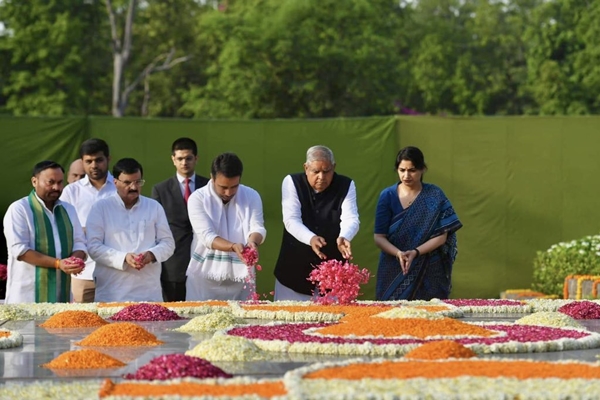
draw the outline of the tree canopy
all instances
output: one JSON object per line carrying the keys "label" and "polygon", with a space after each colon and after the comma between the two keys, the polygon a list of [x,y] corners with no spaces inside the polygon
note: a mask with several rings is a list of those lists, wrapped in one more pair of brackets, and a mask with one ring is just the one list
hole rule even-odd
{"label": "tree canopy", "polygon": [[600,111],[600,0],[419,0],[410,2],[386,0],[178,0],[150,1],[122,0],[5,0],[0,3],[0,112],[18,115],[96,115],[215,118],[298,118],[351,117],[402,113],[453,114],[457,115],[596,114]]}

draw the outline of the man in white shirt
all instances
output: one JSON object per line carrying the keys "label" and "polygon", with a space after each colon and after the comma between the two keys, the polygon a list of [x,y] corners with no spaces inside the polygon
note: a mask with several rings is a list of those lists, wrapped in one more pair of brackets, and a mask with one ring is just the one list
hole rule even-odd
{"label": "man in white shirt", "polygon": [[160,282],[161,264],[173,254],[175,245],[163,207],[156,200],[140,195],[140,191],[145,182],[143,178],[143,168],[135,159],[125,158],[118,161],[113,168],[114,182],[116,186],[116,193],[95,203],[90,211],[86,224],[89,254],[96,262],[94,277],[96,285],[95,302],[109,302],[144,301],[159,302],[163,301]]}
{"label": "man in white shirt", "polygon": [[74,208],[70,205],[59,200],[64,184],[64,170],[60,165],[52,161],[44,161],[35,165],[31,181],[34,188],[29,195],[11,204],[8,209],[3,222],[8,250],[8,274],[6,303],[69,302],[69,279],[72,274],[79,274],[83,268],[83,262],[75,262],[71,257],[85,260],[86,254],[85,237]]}
{"label": "man in white shirt", "polygon": [[168,302],[185,301],[186,295],[186,272],[191,256],[191,248],[193,237],[193,232],[187,212],[187,203],[192,193],[208,183],[208,179],[195,173],[195,167],[198,159],[196,142],[189,138],[179,138],[173,142],[171,158],[176,169],[176,175],[154,186],[152,190],[152,198],[158,201],[164,208],[176,245],[175,254],[162,264],[161,282],[164,300]]}
{"label": "man in white shirt", "polygon": [[284,230],[280,252],[274,272],[276,279],[274,300],[290,300],[307,301],[313,298],[314,285],[307,279],[313,267],[328,259],[342,260],[352,258],[351,241],[359,230],[359,218],[356,199],[356,187],[352,179],[335,173],[335,161],[332,151],[324,146],[314,146],[308,149],[304,166],[304,173],[293,174],[285,177],[282,184],[282,207]]}
{"label": "man in white shirt", "polygon": [[[108,170],[110,161],[109,148],[106,142],[100,139],[88,139],[80,147],[80,155],[85,173],[84,178],[74,183],[67,185],[63,191],[61,199],[75,207],[80,223],[85,224],[92,205],[98,200],[113,195],[116,191],[113,177]],[[94,301],[95,287],[93,276],[95,268],[95,261],[89,256],[83,272],[71,280],[71,290],[74,303],[89,303]]]}
{"label": "man in white shirt", "polygon": [[250,289],[253,285],[252,278],[256,274],[245,264],[242,253],[246,245],[258,251],[258,246],[263,243],[266,233],[264,226],[262,203],[260,196],[254,189],[240,184],[243,168],[241,160],[234,153],[223,153],[214,159],[211,166],[211,179],[207,185],[196,191],[190,197],[188,203],[188,213],[194,232],[194,251],[187,270],[186,292],[186,300],[246,300],[251,293]]}
{"label": "man in white shirt", "polygon": [[67,180],[68,184],[74,183],[75,182],[85,177],[85,172],[82,161],[79,157],[79,159],[74,160],[71,164],[69,168],[67,176]]}

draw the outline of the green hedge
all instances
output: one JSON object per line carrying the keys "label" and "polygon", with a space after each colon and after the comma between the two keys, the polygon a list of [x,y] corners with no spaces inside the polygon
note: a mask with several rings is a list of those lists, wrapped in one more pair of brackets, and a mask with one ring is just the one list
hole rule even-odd
{"label": "green hedge", "polygon": [[547,251],[538,251],[534,260],[533,283],[533,289],[550,295],[553,294],[562,298],[563,294],[563,286],[565,277],[569,275],[600,275],[600,235],[586,237],[568,242],[563,242],[552,245]]}

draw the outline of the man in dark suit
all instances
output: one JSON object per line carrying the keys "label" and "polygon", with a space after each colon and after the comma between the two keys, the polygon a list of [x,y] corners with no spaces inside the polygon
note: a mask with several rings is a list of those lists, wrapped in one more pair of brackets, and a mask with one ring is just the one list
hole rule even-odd
{"label": "man in dark suit", "polygon": [[162,263],[161,283],[163,292],[164,301],[185,301],[186,295],[186,272],[191,256],[191,246],[193,238],[193,231],[189,219],[187,209],[187,200],[193,191],[206,185],[209,180],[202,176],[195,174],[195,167],[198,159],[196,142],[189,138],[179,138],[172,144],[172,160],[177,172],[175,176],[155,185],[152,190],[152,197],[163,205],[176,245],[175,253],[167,261]]}

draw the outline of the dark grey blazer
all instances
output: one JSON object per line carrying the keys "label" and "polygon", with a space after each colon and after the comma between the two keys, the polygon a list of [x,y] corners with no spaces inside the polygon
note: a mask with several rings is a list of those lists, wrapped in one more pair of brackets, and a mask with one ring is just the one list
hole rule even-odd
{"label": "dark grey blazer", "polygon": [[[172,282],[184,282],[186,279],[186,270],[190,260],[193,231],[188,217],[187,208],[182,195],[179,182],[176,176],[172,177],[155,185],[152,190],[152,198],[156,200],[163,206],[175,241],[176,248],[174,254],[166,261],[162,263],[162,269],[161,280]],[[209,179],[199,175],[195,175],[195,188],[196,190],[204,186],[208,183]]]}

